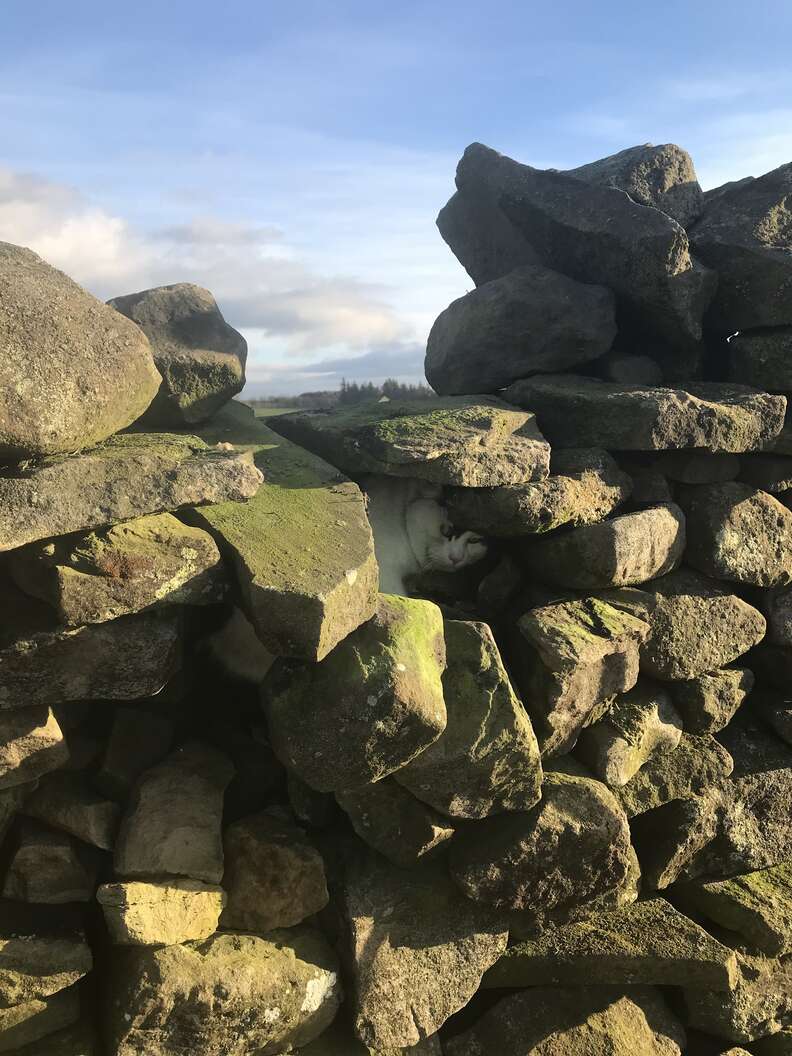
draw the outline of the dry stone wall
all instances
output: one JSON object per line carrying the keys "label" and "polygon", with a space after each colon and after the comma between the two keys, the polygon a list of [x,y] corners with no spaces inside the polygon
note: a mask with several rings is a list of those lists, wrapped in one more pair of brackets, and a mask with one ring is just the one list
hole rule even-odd
{"label": "dry stone wall", "polygon": [[[0,246],[0,1053],[28,1056],[396,1056],[730,1056],[792,1052],[792,435],[784,420],[792,375],[792,165],[702,194],[690,157],[677,146],[640,146],[567,172],[534,170],[476,143],[465,152],[438,228],[477,286],[441,313],[428,339],[426,372],[440,399],[288,414],[265,423],[232,398],[244,380],[245,346],[205,289],[181,284],[98,302],[25,248]],[[488,556],[456,572],[423,571],[409,581],[408,596],[382,594],[363,490],[369,473],[437,489],[455,529],[485,536]],[[233,648],[221,628],[244,631]]]}

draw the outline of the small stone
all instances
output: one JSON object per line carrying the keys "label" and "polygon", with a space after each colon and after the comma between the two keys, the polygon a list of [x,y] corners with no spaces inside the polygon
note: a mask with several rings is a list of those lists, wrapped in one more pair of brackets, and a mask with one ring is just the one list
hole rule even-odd
{"label": "small stone", "polygon": [[112,850],[120,818],[121,809],[118,805],[96,794],[82,775],[74,773],[54,773],[41,781],[38,788],[24,804],[23,813],[53,828],[62,830],[89,844],[104,850]]}
{"label": "small stone", "polygon": [[673,683],[669,689],[676,708],[682,718],[685,729],[693,734],[717,733],[728,724],[753,688],[755,679],[752,672],[744,668],[728,668],[698,675],[690,680]]}
{"label": "small stone", "polygon": [[502,396],[509,402],[533,411],[544,434],[554,447],[593,447],[616,451],[646,451],[703,448],[716,452],[741,452],[760,448],[774,438],[782,428],[785,410],[785,397],[771,395],[740,385],[704,382],[691,383],[686,390],[611,383],[580,376],[564,374],[533,377],[516,382],[507,388]]}
{"label": "small stone", "polygon": [[162,377],[162,384],[146,415],[146,420],[177,427],[207,419],[244,387],[247,342],[223,317],[211,293],[202,287],[187,283],[179,283],[114,298],[108,303],[117,311],[135,322],[149,339],[155,364]]}
{"label": "small stone", "polygon": [[770,392],[779,393],[792,393],[792,326],[775,329],[751,331],[745,331],[732,335],[729,339],[727,347],[728,374],[730,379]]}
{"label": "small stone", "polygon": [[66,834],[48,830],[29,821],[22,828],[19,845],[13,855],[6,873],[2,897],[24,902],[59,905],[72,902],[89,902],[93,900],[96,888],[97,860],[86,847]]}
{"label": "small stone", "polygon": [[399,868],[409,868],[435,856],[439,850],[445,848],[455,831],[445,818],[431,809],[390,778],[386,778],[362,789],[336,792],[335,798],[350,820],[355,831],[364,842]]}
{"label": "small stone", "polygon": [[675,883],[685,868],[698,853],[714,839],[718,830],[717,793],[689,799],[677,799],[632,818],[631,827],[632,839],[640,861],[642,887],[644,891],[662,890]]}
{"label": "small stone", "polygon": [[261,933],[296,925],[324,908],[328,901],[323,860],[302,829],[265,812],[238,820],[224,833],[225,871],[222,883],[229,895],[220,921],[224,928]]}
{"label": "small stone", "polygon": [[175,733],[175,723],[167,716],[154,713],[143,708],[120,707],[115,710],[110,731],[103,746],[104,752],[100,768],[94,779],[97,787],[112,798],[126,799],[138,778],[147,770],[157,764],[166,756],[172,745]]}
{"label": "small stone", "polygon": [[539,800],[542,775],[538,746],[531,723],[513,689],[490,628],[486,624],[449,620],[445,624],[447,666],[441,680],[448,719],[446,728],[437,740],[396,773],[396,780],[414,795],[439,811],[452,817],[475,819],[503,811],[528,810]]}
{"label": "small stone", "polygon": [[531,541],[523,546],[519,556],[534,577],[559,586],[587,590],[613,586],[636,585],[669,573],[680,563],[685,544],[685,517],[676,505],[653,507]]}
{"label": "small stone", "polygon": [[602,718],[582,731],[576,749],[577,754],[592,770],[596,776],[609,785],[624,786],[656,752],[671,752],[678,746],[682,732],[682,720],[673,706],[669,694],[658,686],[645,682],[640,682],[630,691],[617,697]]}
{"label": "small stone", "polygon": [[173,879],[168,881],[139,881],[107,883],[99,887],[96,897],[102,908],[105,923],[112,942],[121,945],[169,945],[206,939],[216,931],[226,897],[221,887],[194,880]]}
{"label": "small stone", "polygon": [[227,757],[209,746],[193,742],[169,755],[163,762],[145,772],[136,785],[122,822],[115,845],[115,871],[122,877],[181,876],[218,884],[223,877],[223,853],[221,831],[224,792],[233,775],[233,768]]}
{"label": "small stone", "polygon": [[265,702],[272,746],[280,760],[319,792],[359,788],[398,770],[441,736],[447,721],[441,678],[446,660],[441,611],[430,602],[380,594],[376,616],[348,637],[317,665],[283,665],[264,686]]}
{"label": "small stone", "polygon": [[[8,1008],[0,1008],[0,1052],[16,1054],[24,1051],[23,1046],[36,1046],[50,1035],[77,1022],[80,1016],[80,998],[77,986],[70,986],[48,997],[33,1000]],[[42,1048],[34,1048],[37,1055]]]}
{"label": "small stone", "polygon": [[0,789],[26,784],[45,774],[62,766],[69,760],[69,750],[58,722],[51,709],[46,707],[28,707],[14,712],[0,712]]}

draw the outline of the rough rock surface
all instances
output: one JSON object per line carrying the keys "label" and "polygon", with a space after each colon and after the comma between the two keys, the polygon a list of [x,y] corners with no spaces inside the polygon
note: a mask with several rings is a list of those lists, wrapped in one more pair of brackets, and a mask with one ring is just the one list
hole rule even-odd
{"label": "rough rock surface", "polygon": [[265,701],[272,746],[281,761],[317,791],[358,788],[400,769],[437,739],[446,727],[447,719],[441,680],[446,660],[441,611],[430,602],[380,594],[376,616],[352,634],[318,665],[284,664],[265,686]]}
{"label": "rough rock surface", "polygon": [[49,905],[61,905],[73,902],[89,902],[93,900],[96,887],[97,861],[89,850],[67,834],[49,830],[33,822],[28,822],[22,827],[18,846],[14,852],[7,870],[2,893],[4,898],[25,902]]}
{"label": "rough rock surface", "polygon": [[508,936],[505,923],[493,913],[464,899],[454,888],[442,866],[400,872],[371,858],[353,866],[344,888],[344,906],[348,946],[352,963],[353,990],[351,1000],[355,1032],[361,1040],[375,1050],[400,1050],[436,1033],[446,1019],[466,1004],[476,990],[483,974],[505,950]]}
{"label": "rough rock surface", "polygon": [[396,780],[421,800],[451,817],[475,819],[503,811],[528,810],[539,800],[542,772],[538,747],[531,723],[513,689],[490,628],[486,624],[448,620],[445,624],[447,667],[441,679],[448,720],[444,731],[436,741],[395,774]]}
{"label": "rough rock surface", "polygon": [[772,393],[792,393],[792,326],[775,329],[738,332],[730,338],[727,347],[728,376],[735,380],[739,378],[741,382]]}
{"label": "rough rock surface", "polygon": [[48,997],[72,985],[91,971],[93,960],[91,949],[79,928],[73,926],[68,914],[64,913],[65,921],[56,921],[50,913],[42,913],[41,907],[24,907],[18,903],[4,902],[0,904],[0,1007],[5,1008]]}
{"label": "rough rock surface", "polygon": [[96,896],[102,910],[111,941],[120,945],[167,945],[203,940],[215,933],[226,896],[221,887],[187,879],[170,879],[166,881],[146,881],[112,882],[100,886]]}
{"label": "rough rock surface", "polygon": [[49,774],[27,800],[23,809],[24,814],[54,828],[67,832],[88,844],[104,850],[112,850],[120,818],[121,809],[119,805],[99,795],[81,774],[63,772]]}
{"label": "rough rock surface", "polygon": [[754,676],[750,670],[738,667],[712,671],[688,680],[675,683],[669,687],[674,704],[682,719],[686,730],[694,734],[717,733],[730,722],[754,686]]}
{"label": "rough rock surface", "polygon": [[[109,1034],[114,1056],[171,1056],[176,1053],[200,1053],[204,1056],[244,1056],[251,1052],[270,1053],[283,1052],[313,1040],[333,1020],[342,996],[336,959],[324,937],[307,928],[271,932],[267,937],[223,932],[201,943],[173,945],[158,949],[140,947],[115,950],[109,1009]],[[223,1013],[218,1016],[218,1000]]]}
{"label": "rough rock surface", "polygon": [[114,298],[108,303],[118,312],[132,320],[148,338],[156,367],[162,377],[162,383],[146,416],[147,420],[174,426],[199,422],[208,418],[244,387],[247,344],[243,337],[225,321],[211,293],[201,287],[187,283],[179,283]]}
{"label": "rough rock surface", "polygon": [[481,286],[453,302],[435,321],[428,338],[425,365],[426,377],[433,389],[441,395],[496,392],[518,379],[537,372],[552,373],[592,361],[608,351],[616,334],[613,295],[603,287],[579,283],[545,267],[528,265]]}
{"label": "rough rock surface", "polygon": [[36,707],[21,709],[11,713],[0,713],[0,789],[25,784],[65,764],[69,757],[69,752],[63,733],[51,708]]}
{"label": "rough rock surface", "polygon": [[96,786],[112,798],[125,800],[141,774],[162,760],[167,754],[173,743],[175,724],[171,718],[142,708],[117,707],[108,734],[100,767],[94,779]]}
{"label": "rough rock surface", "polygon": [[37,1055],[40,1051],[39,1045],[48,1035],[76,1023],[80,1015],[80,1003],[78,987],[71,986],[45,998],[31,1000],[12,1007],[0,1009],[0,1051],[15,1054],[28,1051],[22,1046],[29,1046]]}
{"label": "rough rock surface", "polygon": [[0,460],[18,460],[91,447],[134,422],[149,406],[161,382],[146,336],[133,324],[118,315],[29,250],[0,241],[0,346],[4,350],[0,370]]}
{"label": "rough rock surface", "polygon": [[700,795],[729,776],[733,768],[733,762],[729,753],[712,737],[683,734],[678,747],[673,752],[657,754],[649,760],[627,784],[612,791],[630,818],[678,799],[685,799]]}
{"label": "rough rock surface", "polygon": [[616,384],[580,376],[559,374],[535,377],[515,382],[502,394],[508,402],[535,412],[540,428],[554,447],[595,447],[619,451],[643,451],[702,448],[717,452],[740,452],[756,449],[772,440],[782,429],[786,397],[769,395],[743,385],[708,382],[691,383],[686,391],[671,388]]}
{"label": "rough rock surface", "polygon": [[718,827],[718,794],[716,789],[713,794],[687,799],[676,799],[634,817],[631,822],[631,836],[640,861],[642,887],[643,891],[662,890],[675,883],[686,866],[716,835]]}

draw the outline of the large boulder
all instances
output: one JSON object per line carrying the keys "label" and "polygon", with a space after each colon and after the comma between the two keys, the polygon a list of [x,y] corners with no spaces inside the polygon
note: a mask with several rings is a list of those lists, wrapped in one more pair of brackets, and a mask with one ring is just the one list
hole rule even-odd
{"label": "large boulder", "polygon": [[429,333],[425,365],[426,378],[438,394],[447,395],[498,391],[518,379],[537,372],[556,372],[592,361],[608,351],[616,335],[613,296],[605,287],[582,284],[541,266],[523,266],[460,297],[440,314]]}
{"label": "large boulder", "polygon": [[441,680],[446,661],[442,615],[432,602],[380,594],[376,616],[353,633],[319,664],[282,663],[263,686],[272,747],[282,762],[317,791],[347,790],[372,783],[403,767],[438,738],[448,722]]}
{"label": "large boulder", "polygon": [[29,250],[0,241],[0,460],[16,461],[91,447],[136,420],[152,402],[161,380],[147,339],[139,328],[103,304]]}
{"label": "large boulder", "polygon": [[581,376],[560,374],[534,377],[515,382],[502,394],[508,402],[535,412],[540,428],[554,447],[575,447],[586,446],[625,451],[647,451],[698,448],[721,452],[741,452],[762,447],[779,433],[783,425],[786,399],[732,383],[697,382],[689,384],[686,389],[618,384]]}
{"label": "large boulder", "polygon": [[187,283],[180,283],[113,298],[109,303],[118,312],[134,321],[149,339],[155,363],[163,381],[147,413],[147,420],[170,426],[187,425],[207,419],[244,387],[247,342],[223,317],[211,293],[202,287]]}
{"label": "large boulder", "polygon": [[707,316],[708,325],[726,334],[758,327],[792,325],[792,210],[789,203],[792,192],[792,162],[749,182],[741,182],[708,202],[704,214],[691,231],[690,238],[695,253],[709,266],[717,270],[719,279],[716,293]]}

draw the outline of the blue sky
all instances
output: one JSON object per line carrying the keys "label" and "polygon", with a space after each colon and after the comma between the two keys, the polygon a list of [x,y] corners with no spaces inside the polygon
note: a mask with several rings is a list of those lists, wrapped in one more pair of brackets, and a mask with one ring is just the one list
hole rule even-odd
{"label": "blue sky", "polygon": [[286,392],[337,386],[340,378],[420,377],[425,337],[436,314],[472,285],[436,232],[434,218],[452,191],[455,164],[466,144],[477,139],[534,166],[571,167],[640,142],[677,142],[692,153],[704,187],[767,170],[792,159],[792,6],[787,1],[673,0],[664,4],[567,2],[364,2],[139,1],[124,8],[103,0],[4,0],[0,73],[0,239],[28,244],[102,298],[172,281],[197,281],[214,292],[228,320],[245,334],[251,348],[248,391]]}

